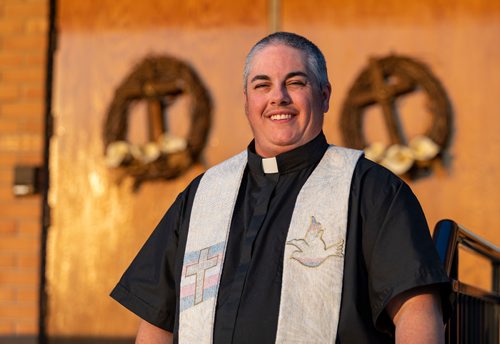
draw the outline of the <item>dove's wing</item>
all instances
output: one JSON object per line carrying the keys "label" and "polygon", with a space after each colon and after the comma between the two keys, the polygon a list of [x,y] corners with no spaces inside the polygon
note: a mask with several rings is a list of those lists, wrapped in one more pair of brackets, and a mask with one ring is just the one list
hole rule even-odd
{"label": "dove's wing", "polygon": [[302,239],[294,239],[289,241],[286,243],[292,245],[296,247],[301,251],[307,250],[308,245],[306,241]]}

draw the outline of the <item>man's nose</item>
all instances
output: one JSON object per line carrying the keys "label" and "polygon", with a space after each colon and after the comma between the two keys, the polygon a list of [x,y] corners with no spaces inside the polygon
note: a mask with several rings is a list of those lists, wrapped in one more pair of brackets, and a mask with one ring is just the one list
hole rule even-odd
{"label": "man's nose", "polygon": [[272,105],[285,105],[290,103],[291,99],[286,87],[282,86],[280,87],[275,87],[272,92],[271,94],[271,98],[270,100]]}

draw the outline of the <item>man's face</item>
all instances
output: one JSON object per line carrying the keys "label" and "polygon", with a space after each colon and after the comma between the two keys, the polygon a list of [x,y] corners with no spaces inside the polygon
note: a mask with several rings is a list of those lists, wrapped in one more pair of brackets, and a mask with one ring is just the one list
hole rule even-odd
{"label": "man's face", "polygon": [[251,62],[246,88],[245,110],[255,138],[256,153],[264,157],[271,157],[296,148],[310,141],[320,133],[323,122],[323,114],[328,111],[330,94],[330,85],[320,89],[319,82],[307,67],[304,54],[299,50],[283,45],[271,45],[258,52]]}

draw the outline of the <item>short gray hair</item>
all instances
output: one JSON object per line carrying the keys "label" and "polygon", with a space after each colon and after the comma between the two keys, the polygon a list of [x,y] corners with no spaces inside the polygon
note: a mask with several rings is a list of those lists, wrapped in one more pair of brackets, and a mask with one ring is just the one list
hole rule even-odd
{"label": "short gray hair", "polygon": [[313,43],[305,37],[293,33],[285,32],[275,32],[263,38],[253,46],[246,57],[243,75],[244,88],[245,92],[249,74],[251,62],[256,54],[265,48],[272,45],[278,45],[282,44],[294,48],[303,52],[306,56],[306,61],[307,67],[313,74],[320,87],[321,88],[329,84],[326,63],[324,56],[320,49]]}

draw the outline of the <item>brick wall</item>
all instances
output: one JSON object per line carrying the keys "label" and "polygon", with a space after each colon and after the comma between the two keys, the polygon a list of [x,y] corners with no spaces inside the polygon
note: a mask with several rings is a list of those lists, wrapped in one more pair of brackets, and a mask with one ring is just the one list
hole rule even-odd
{"label": "brick wall", "polygon": [[48,0],[0,0],[0,7],[0,336],[35,335],[38,331],[38,304],[41,222],[41,199],[39,195],[17,198],[13,196],[12,187],[15,165],[41,166],[43,162],[44,116],[47,32],[48,28]]}

